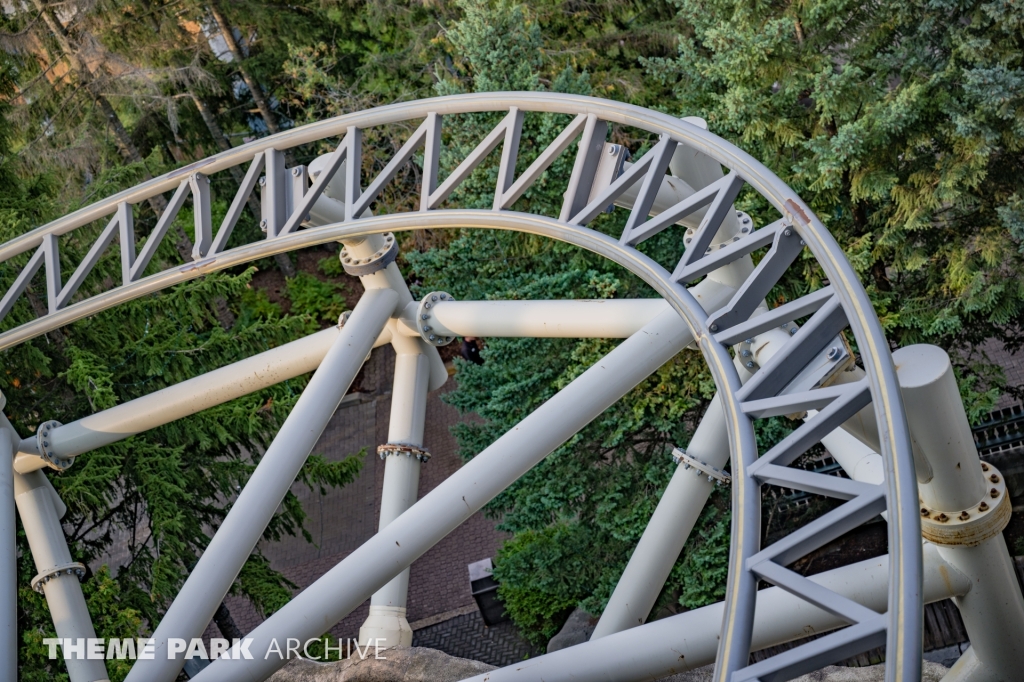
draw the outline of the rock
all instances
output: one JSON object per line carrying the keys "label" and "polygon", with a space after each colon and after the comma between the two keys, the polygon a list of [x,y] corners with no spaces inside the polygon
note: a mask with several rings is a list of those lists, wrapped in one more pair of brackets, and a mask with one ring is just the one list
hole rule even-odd
{"label": "rock", "polygon": [[367,659],[361,659],[357,656],[337,662],[319,663],[303,659],[293,660],[270,678],[268,682],[456,682],[494,669],[494,667],[481,662],[454,657],[437,650],[419,647],[400,647],[381,651],[382,660],[375,659],[372,651]]}
{"label": "rock", "polygon": [[[885,665],[880,665],[861,667],[843,667],[831,666],[795,679],[791,682],[884,682],[885,674]],[[664,682],[711,682],[713,673],[713,666],[707,666],[679,674],[668,678],[664,678]],[[939,682],[949,669],[935,663],[924,660],[923,664],[921,682]]]}
{"label": "rock", "polygon": [[546,651],[549,653],[588,641],[599,619],[576,607],[560,631],[549,641]]}

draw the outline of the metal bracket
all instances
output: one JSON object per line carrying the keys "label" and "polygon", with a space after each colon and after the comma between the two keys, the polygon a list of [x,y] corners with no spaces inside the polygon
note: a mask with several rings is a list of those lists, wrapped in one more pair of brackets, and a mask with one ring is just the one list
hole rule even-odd
{"label": "metal bracket", "polygon": [[709,482],[713,482],[716,485],[722,484],[729,485],[732,479],[729,473],[707,464],[707,463],[690,456],[683,451],[677,448],[673,448],[672,453],[672,457],[675,462],[682,465],[685,470],[693,468],[698,476],[703,475],[707,476]]}
{"label": "metal bracket", "polygon": [[42,594],[44,585],[51,580],[64,575],[77,575],[80,581],[84,577],[86,569],[84,564],[76,562],[61,565],[39,574],[31,580],[31,588],[38,593]]}
{"label": "metal bracket", "polygon": [[[598,162],[595,172],[590,194],[587,201],[592,201],[606,189],[622,174],[624,162],[629,155],[628,149],[624,145],[605,143],[597,160]],[[604,212],[612,212],[615,204],[611,202]]]}
{"label": "metal bracket", "polygon": [[445,301],[454,301],[453,297],[446,292],[437,291],[427,294],[420,303],[416,311],[415,321],[417,329],[424,340],[434,346],[443,346],[454,341],[454,336],[441,336],[433,333],[431,322],[431,309],[437,303]]}
{"label": "metal bracket", "polygon": [[39,426],[36,433],[37,449],[41,458],[46,462],[49,467],[58,471],[63,471],[70,467],[74,462],[74,458],[63,459],[57,456],[51,448],[51,444],[49,440],[49,435],[52,430],[63,425],[60,421],[51,420],[43,423]]}
{"label": "metal bracket", "polygon": [[370,275],[383,269],[396,260],[398,253],[398,245],[393,233],[386,233],[384,246],[368,258],[362,259],[352,257],[344,246],[340,251],[339,258],[346,273],[353,276],[363,276]]}
{"label": "metal bracket", "polygon": [[422,463],[426,463],[431,457],[430,453],[424,448],[402,444],[385,444],[377,447],[377,453],[382,460],[391,455],[404,455],[408,457],[414,457]]}
{"label": "metal bracket", "polygon": [[735,346],[735,348],[740,360],[741,364],[751,373],[757,372],[761,366],[754,360],[752,346],[755,342],[755,338],[748,338]]}
{"label": "metal bracket", "polygon": [[947,512],[931,509],[921,504],[921,520],[922,534],[925,539],[940,546],[973,547],[1002,532],[1011,519],[1012,505],[1007,492],[1005,477],[991,464],[982,461],[980,465],[984,474],[987,491],[982,500],[969,509]]}
{"label": "metal bracket", "polygon": [[[736,213],[737,219],[740,224],[740,234],[735,235],[727,240],[720,240],[717,236],[707,248],[705,253],[710,254],[717,248],[724,248],[728,245],[741,239],[752,232],[754,228],[753,222],[749,215],[743,211],[737,210]],[[684,236],[684,244],[689,246],[696,234],[697,229],[693,227],[687,227]],[[719,235],[725,234],[725,230],[720,230]]]}
{"label": "metal bracket", "polygon": [[[779,394],[783,395],[807,391],[831,385],[839,374],[854,367],[855,361],[852,350],[842,333],[836,335],[826,348],[808,362],[798,374],[786,386]],[[756,373],[760,368],[759,364],[754,360],[752,347],[757,344],[757,337],[746,339],[735,346],[735,351],[740,358],[742,364],[750,373]],[[799,332],[799,327],[794,323],[788,322],[781,325],[781,329],[792,336]],[[792,419],[801,419],[807,416],[805,412],[786,416]]]}

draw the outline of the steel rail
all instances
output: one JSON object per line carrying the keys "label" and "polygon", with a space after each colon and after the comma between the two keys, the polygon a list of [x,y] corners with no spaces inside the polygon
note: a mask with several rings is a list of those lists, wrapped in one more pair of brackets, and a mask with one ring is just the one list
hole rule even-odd
{"label": "steel rail", "polygon": [[[824,330],[835,324],[837,306],[842,309],[864,358],[886,473],[891,559],[888,681],[916,679],[919,672],[921,560],[917,501],[910,442],[889,349],[866,294],[841,249],[810,209],[764,166],[738,148],[690,123],[631,105],[578,96],[543,93],[488,93],[438,98],[351,114],[276,135],[185,167],[41,227],[0,246],[0,261],[34,248],[91,221],[115,212],[121,203],[135,203],[178,186],[196,173],[211,174],[254,158],[264,150],[283,149],[367,127],[453,113],[523,111],[588,116],[588,131],[599,116],[601,131],[608,122],[635,127],[661,136],[653,163],[645,157],[627,172],[636,180],[644,168],[658,168],[643,181],[646,188],[663,169],[671,150],[679,143],[727,164],[732,171],[714,193],[700,196],[712,202],[706,213],[719,223],[743,180],[779,210],[814,256],[836,292]],[[1,349],[118,304],[202,275],[296,248],[367,234],[425,228],[477,227],[523,231],[568,242],[607,257],[641,277],[669,302],[693,333],[721,394],[733,460],[734,486],[733,541],[722,643],[719,649],[718,679],[745,666],[750,643],[756,581],[742,561],[756,553],[759,544],[760,484],[746,472],[758,457],[751,419],[740,407],[740,381],[728,351],[708,330],[708,317],[694,298],[668,271],[629,245],[667,225],[668,218],[637,226],[648,204],[630,217],[622,243],[578,224],[502,210],[482,211],[435,210],[359,219],[281,236],[227,251],[113,289],[0,335]],[[584,221],[621,188],[621,182],[593,200],[581,201],[572,220]],[[677,274],[696,272],[697,249],[686,253]],[[763,286],[785,265],[781,259],[751,286]],[[776,225],[771,233],[795,257],[793,242],[781,242],[783,229]],[[701,252],[715,233],[705,230],[695,236]],[[432,206],[451,182],[438,189],[424,188]],[[462,165],[481,159],[479,148]],[[743,316],[743,306],[728,314]],[[642,200],[649,203],[651,196],[645,189]],[[349,168],[346,183],[354,181]],[[331,157],[339,160],[341,147]]]}

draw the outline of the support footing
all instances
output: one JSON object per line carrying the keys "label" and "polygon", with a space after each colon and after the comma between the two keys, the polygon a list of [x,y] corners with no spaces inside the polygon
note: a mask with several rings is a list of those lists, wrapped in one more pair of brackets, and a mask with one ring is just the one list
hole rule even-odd
{"label": "support footing", "polygon": [[404,607],[396,607],[371,605],[369,616],[361,627],[359,633],[359,642],[361,646],[372,644],[377,644],[381,649],[412,645],[413,633],[406,616],[408,610]]}

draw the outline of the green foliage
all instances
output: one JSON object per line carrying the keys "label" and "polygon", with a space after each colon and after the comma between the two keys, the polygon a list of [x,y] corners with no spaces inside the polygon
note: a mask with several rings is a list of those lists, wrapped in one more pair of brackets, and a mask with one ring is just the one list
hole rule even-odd
{"label": "green foliage", "polygon": [[[668,451],[672,445],[684,445],[714,388],[702,360],[689,353],[671,361],[496,498],[487,508],[514,536],[498,556],[496,572],[508,612],[527,637],[541,646],[559,629],[566,614],[576,606],[600,614],[674,468]],[[406,255],[424,291],[440,287],[466,299],[602,298],[652,295],[647,287],[620,268],[578,248],[529,236],[495,232],[456,233],[444,247]],[[489,339],[482,353],[483,366],[457,361],[459,387],[445,398],[459,409],[481,415],[485,422],[460,424],[454,429],[465,457],[472,457],[615,347],[606,340]],[[439,93],[495,89],[544,89],[542,75],[550,65],[543,59],[542,36],[526,8],[509,3],[465,2],[465,19],[450,27],[447,36],[464,76],[438,84]],[[520,210],[557,214],[573,154],[569,150],[521,200]],[[452,168],[494,124],[493,117],[465,117],[450,125],[442,162]],[[525,120],[523,167],[566,125],[566,117],[536,116]],[[495,170],[493,163],[481,167],[452,198],[456,206],[490,206]],[[725,555],[709,546],[724,539],[713,534],[696,556],[707,568],[706,590],[724,582]],[[551,88],[587,94],[592,86],[589,75],[562,68],[552,82]],[[596,226],[611,231],[621,227],[621,216],[602,216]],[[682,592],[682,575],[677,573],[669,589]]]}
{"label": "green foliage", "polygon": [[[281,2],[187,0],[171,3],[107,1],[72,4],[71,38],[88,55],[98,87],[90,91],[31,6],[0,14],[5,47],[0,62],[0,240],[5,241],[52,218],[220,149],[224,141],[197,107],[202,104],[233,146],[269,129],[240,75],[244,69],[263,89],[282,129],[386,103],[439,94],[504,90],[543,90],[609,97],[707,119],[710,127],[765,163],[810,204],[847,251],[895,344],[936,343],[950,350],[970,419],[980,419],[991,409],[1006,379],[972,349],[987,338],[1020,347],[1024,253],[1023,17],[1015,3],[896,0],[867,4],[844,0],[749,4],[726,0],[536,0]],[[508,610],[534,641],[542,644],[575,605],[599,613],[673,470],[666,450],[686,443],[715,388],[699,356],[684,352],[498,497],[488,509],[514,537],[501,552],[497,569]],[[128,564],[84,584],[100,635],[127,636],[151,628],[202,548],[305,383],[301,377],[92,453],[52,481],[69,505],[66,527],[75,557],[90,562],[128,534]],[[240,268],[119,307],[6,351],[0,381],[18,432],[29,434],[45,419],[70,421],[199,374],[334,322],[346,306],[337,257],[319,263],[320,274],[301,272],[285,283],[290,315]],[[520,234],[456,232],[409,238],[402,255],[421,292],[442,288],[463,299],[651,297],[648,287],[621,269],[574,247]],[[484,417],[456,428],[463,455],[471,458],[615,346],[610,341],[487,339],[482,367],[457,360],[459,387],[445,397],[460,410]],[[665,586],[661,605],[693,608],[720,597],[726,566],[727,499],[715,495]],[[41,598],[26,589],[22,601],[22,678],[63,680],[63,671],[46,661],[41,641],[52,630]],[[267,613],[279,608],[292,589],[256,552],[233,587]],[[480,141],[498,115],[446,116],[442,164],[448,172]],[[575,149],[570,148],[515,205],[516,210],[557,215]],[[567,116],[531,115],[526,119],[517,171],[521,172],[567,124]],[[214,3],[238,29],[245,58],[222,62],[202,35]],[[357,474],[362,454],[335,463],[311,456],[299,478],[313,488],[344,485]],[[497,170],[493,157],[459,187],[447,204],[465,208],[490,207]],[[373,209],[380,214],[410,208],[414,167],[388,185]],[[61,238],[62,265],[70,273],[103,226],[98,223]],[[264,537],[304,533],[302,508],[290,494]],[[366,131],[364,163],[403,144],[408,129]],[[809,266],[783,281],[771,297],[786,300],[821,285],[821,273]],[[0,326],[23,324],[46,306],[44,291],[35,283]],[[97,292],[121,276],[114,248],[83,285],[83,292]],[[212,177],[214,220],[223,216],[235,187],[225,172]],[[105,96],[138,153],[129,161],[94,93]],[[790,423],[776,418],[757,425],[762,450],[789,432]],[[663,263],[676,246],[669,231],[643,244],[644,253]],[[623,126],[610,133],[638,158],[652,141]],[[737,202],[761,224],[776,216],[749,191]],[[259,237],[258,219],[246,211],[231,239]],[[27,259],[27,253],[0,265],[0,285],[8,285]],[[139,239],[156,224],[152,207],[135,206]],[[149,270],[180,261],[171,243],[162,244]],[[599,216],[593,227],[617,235],[622,215]],[[289,151],[302,164],[324,150],[321,142]],[[211,301],[225,300],[235,322],[224,327]],[[171,229],[192,230],[187,204]]]}
{"label": "green foliage", "polygon": [[676,101],[665,105],[672,112],[706,117],[712,130],[731,139],[770,167],[817,212],[860,272],[891,339],[900,346],[921,341],[959,349],[993,337],[1018,345],[1024,291],[1020,279],[1005,274],[1021,270],[1020,214],[1024,113],[1021,13],[1011,3],[895,0],[871,4],[834,0],[822,0],[796,5],[776,4],[742,5],[729,0],[675,0],[681,22],[693,30],[679,36],[679,56],[646,60],[652,74],[674,89]]}
{"label": "green foliage", "polygon": [[286,293],[291,302],[291,313],[295,315],[308,316],[318,323],[325,322],[337,324],[339,317],[346,309],[345,299],[341,292],[344,290],[343,286],[334,282],[324,281],[311,274],[303,272],[298,272],[295,277],[287,280],[286,285]]}

